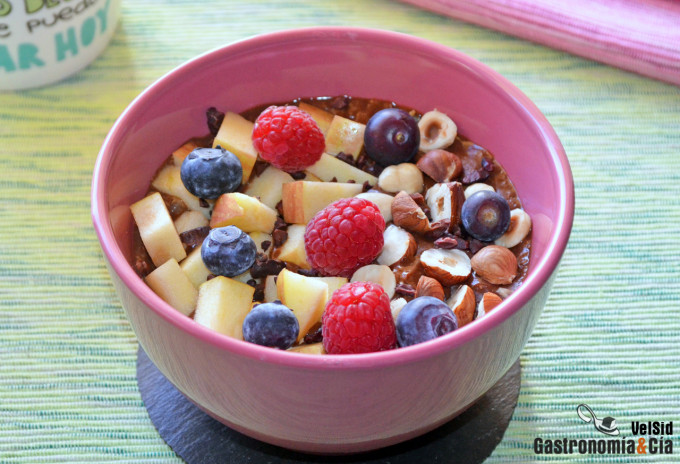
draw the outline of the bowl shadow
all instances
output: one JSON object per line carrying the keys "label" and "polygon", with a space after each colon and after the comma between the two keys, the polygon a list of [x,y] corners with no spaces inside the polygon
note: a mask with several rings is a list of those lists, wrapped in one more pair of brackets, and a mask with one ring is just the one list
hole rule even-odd
{"label": "bowl shadow", "polygon": [[501,379],[484,395],[460,415],[435,430],[405,442],[378,450],[358,454],[337,456],[317,456],[289,450],[259,441],[235,431],[213,419],[184,397],[159,371],[140,346],[138,353],[137,374],[140,393],[151,420],[161,436],[177,455],[189,464],[198,463],[204,464],[230,462],[305,463],[372,463],[409,464],[439,462],[463,462],[471,464],[483,462],[501,441],[517,403],[521,380],[520,361],[516,361]]}

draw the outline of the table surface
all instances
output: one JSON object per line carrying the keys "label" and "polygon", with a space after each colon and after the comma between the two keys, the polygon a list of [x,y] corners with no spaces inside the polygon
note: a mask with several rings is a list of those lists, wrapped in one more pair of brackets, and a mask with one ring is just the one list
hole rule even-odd
{"label": "table surface", "polygon": [[[631,421],[675,421],[675,458],[680,451],[677,430],[680,426],[680,236],[680,89],[639,76],[388,0],[296,1],[140,0],[124,2],[121,23],[108,50],[84,72],[49,88],[0,95],[0,462],[182,462],[154,430],[141,400],[135,376],[137,341],[111,285],[90,219],[90,179],[98,149],[116,117],[141,90],[164,73],[196,54],[247,36],[294,27],[318,25],[351,25],[395,30],[443,43],[470,55],[496,69],[523,90],[547,116],[563,142],[573,170],[576,190],[576,212],[572,236],[547,305],[521,357],[522,375],[518,405],[504,438],[487,463],[548,461],[551,457],[534,455],[533,439],[604,438],[577,417],[576,406],[587,402],[599,418],[614,416],[623,435],[631,438]],[[627,462],[631,458],[577,454],[567,457],[573,462]],[[672,457],[647,454],[644,461],[668,462]]]}

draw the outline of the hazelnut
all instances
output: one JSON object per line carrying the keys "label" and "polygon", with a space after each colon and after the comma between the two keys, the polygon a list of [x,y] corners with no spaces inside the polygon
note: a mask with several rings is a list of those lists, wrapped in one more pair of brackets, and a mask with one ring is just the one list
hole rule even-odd
{"label": "hazelnut", "polygon": [[419,233],[426,233],[430,228],[430,224],[426,215],[422,209],[408,193],[402,191],[394,197],[391,208],[392,220],[394,224],[408,231]]}
{"label": "hazelnut", "polygon": [[459,176],[463,172],[462,163],[459,157],[452,153],[441,149],[436,149],[428,152],[420,158],[416,164],[419,169],[437,182],[447,182]]}
{"label": "hazelnut", "polygon": [[445,220],[449,220],[449,228],[456,226],[460,223],[462,206],[465,200],[463,188],[461,182],[451,182],[447,183],[438,183],[427,190],[425,198],[430,211],[431,218],[435,222]]}
{"label": "hazelnut", "polygon": [[401,164],[389,166],[383,170],[378,179],[378,186],[384,191],[392,193],[399,192],[403,190],[410,194],[423,191],[424,182],[422,173],[414,163],[402,163]]}
{"label": "hazelnut", "polygon": [[471,272],[471,267],[470,260],[465,252],[455,249],[448,249],[432,248],[421,253],[420,260],[425,274],[437,280],[444,286],[449,286],[462,283],[468,278]]}
{"label": "hazelnut", "polygon": [[433,278],[425,276],[421,276],[418,282],[416,290],[416,297],[425,296],[430,296],[439,299],[443,301],[445,297],[445,293],[443,288],[440,282]]}
{"label": "hazelnut", "polygon": [[496,294],[492,292],[487,292],[483,294],[483,295],[478,305],[477,310],[477,318],[480,318],[500,304],[502,301],[501,297]]}
{"label": "hazelnut", "polygon": [[421,118],[418,124],[420,132],[420,149],[423,151],[445,148],[451,145],[454,141],[457,134],[457,125],[445,114],[440,112],[435,109],[424,114]]}
{"label": "hazelnut", "polygon": [[512,283],[516,276],[518,271],[518,264],[515,255],[507,248],[496,245],[489,245],[478,251],[471,259],[471,265],[476,274],[483,279],[495,285],[506,285]]}
{"label": "hazelnut", "polygon": [[457,318],[459,327],[462,327],[472,321],[474,318],[476,303],[475,294],[472,288],[467,285],[462,285],[454,292],[453,292],[447,303],[451,308]]}
{"label": "hazelnut", "polygon": [[513,209],[510,213],[510,222],[507,230],[502,236],[495,240],[494,244],[509,248],[511,248],[520,243],[528,234],[531,228],[531,218],[523,209]]}
{"label": "hazelnut", "polygon": [[384,244],[381,253],[377,258],[378,264],[389,266],[409,261],[415,254],[417,250],[417,244],[414,238],[410,233],[392,223],[385,230],[383,234]]}

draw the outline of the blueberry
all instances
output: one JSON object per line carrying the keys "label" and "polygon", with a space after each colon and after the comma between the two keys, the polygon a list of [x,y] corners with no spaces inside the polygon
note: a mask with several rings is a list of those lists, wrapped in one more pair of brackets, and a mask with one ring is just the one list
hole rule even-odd
{"label": "blueberry", "polygon": [[242,180],[242,167],[238,158],[232,153],[219,147],[215,148],[195,148],[183,161],[180,172],[181,179],[187,190],[197,197],[205,199],[214,199],[225,193],[235,192],[239,187]]}
{"label": "blueberry", "polygon": [[366,126],[364,134],[364,146],[368,156],[383,166],[395,165],[409,161],[417,154],[420,142],[420,133],[417,122],[411,115],[404,111],[396,108],[389,108],[378,111],[370,118]]}
{"label": "blueberry", "polygon": [[298,321],[292,310],[284,305],[279,301],[256,305],[245,317],[242,330],[244,340],[259,345],[283,349],[287,349],[293,345],[298,337],[299,327]]}
{"label": "blueberry", "polygon": [[409,346],[431,340],[457,329],[458,327],[457,319],[447,304],[436,298],[428,296],[422,296],[412,300],[401,309],[395,322],[398,342],[401,347]]}
{"label": "blueberry", "polygon": [[481,241],[492,241],[497,239],[507,231],[510,223],[510,208],[508,203],[503,196],[493,191],[485,190],[473,194],[463,203],[461,214],[462,223],[466,231],[473,237]]}
{"label": "blueberry", "polygon": [[212,229],[204,241],[201,248],[201,256],[207,268],[212,274],[221,276],[232,277],[243,273],[252,267],[256,257],[257,251],[256,245],[250,236],[235,226],[228,226]]}

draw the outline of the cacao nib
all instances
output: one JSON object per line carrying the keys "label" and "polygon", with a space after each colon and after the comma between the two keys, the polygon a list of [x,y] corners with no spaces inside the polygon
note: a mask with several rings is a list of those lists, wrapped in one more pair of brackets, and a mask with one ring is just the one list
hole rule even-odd
{"label": "cacao nib", "polygon": [[[279,216],[283,216],[284,215],[283,210],[282,201],[279,201],[276,205],[276,207],[275,208]],[[277,219],[278,221],[278,218]]]}
{"label": "cacao nib", "polygon": [[202,199],[204,198],[199,198],[199,206],[203,208],[207,208],[210,206],[206,199]]}
{"label": "cacao nib", "polygon": [[263,161],[257,160],[253,168],[253,171],[257,177],[258,176],[261,175],[268,166],[269,164]]}
{"label": "cacao nib", "polygon": [[261,247],[263,251],[267,251],[271,245],[271,241],[267,240],[266,240],[261,243]]}
{"label": "cacao nib", "polygon": [[362,192],[366,192],[369,191],[372,187],[369,181],[365,181],[362,186]]}
{"label": "cacao nib", "polygon": [[331,99],[329,103],[330,108],[341,110],[346,109],[349,104],[351,99],[352,98],[346,95],[341,95],[343,96],[338,96]]}
{"label": "cacao nib", "polygon": [[281,270],[285,268],[285,264],[284,262],[268,258],[265,254],[258,254],[254,263],[250,270],[251,276],[256,279],[265,277],[268,275],[278,275]]}
{"label": "cacao nib", "polygon": [[336,158],[344,162],[353,166],[357,166],[356,165],[354,158],[349,154],[343,153],[345,152],[341,152],[336,155]]}
{"label": "cacao nib", "polygon": [[434,241],[434,245],[439,248],[446,249],[455,249],[458,244],[457,240],[453,237],[448,236],[444,236]]}
{"label": "cacao nib", "polygon": [[275,229],[272,234],[273,240],[275,247],[279,247],[283,245],[286,241],[288,237],[287,231],[283,229]]}
{"label": "cacao nib", "polygon": [[319,274],[316,270],[312,269],[309,270],[305,269],[299,269],[298,272],[301,275],[309,277],[315,277],[319,276]]}
{"label": "cacao nib", "polygon": [[286,229],[288,225],[287,224],[281,217],[277,217],[277,218],[274,225],[274,229]]}
{"label": "cacao nib", "polygon": [[170,215],[173,220],[177,219],[180,215],[189,210],[184,202],[179,198],[173,195],[168,194],[160,192],[162,198],[167,208]]}
{"label": "cacao nib", "polygon": [[306,173],[303,171],[298,171],[296,172],[290,173],[291,177],[295,180],[301,180],[305,178],[306,177]]}
{"label": "cacao nib", "polygon": [[377,177],[382,172],[384,168],[375,161],[362,153],[358,158],[356,163],[356,167],[368,173]]}
{"label": "cacao nib", "polygon": [[210,231],[210,227],[205,226],[186,231],[180,234],[180,239],[185,250],[187,254],[198,246],[201,246]]}
{"label": "cacao nib", "polygon": [[483,157],[481,161],[481,168],[488,172],[493,172],[494,168],[493,162],[485,157]]}
{"label": "cacao nib", "polygon": [[469,247],[470,251],[473,255],[486,246],[490,244],[489,243],[483,242],[476,239],[471,239],[469,243]]}
{"label": "cacao nib", "polygon": [[320,325],[316,330],[312,329],[304,336],[303,340],[305,344],[309,344],[318,343],[322,342],[323,338],[322,332],[322,328]]}
{"label": "cacao nib", "polygon": [[401,283],[403,284],[398,284],[395,289],[395,293],[410,297],[414,297],[416,293],[416,291],[414,287],[408,284],[405,284]]}
{"label": "cacao nib", "polygon": [[210,107],[206,112],[207,123],[209,130],[213,137],[216,136],[222,123],[225,116],[225,113],[219,111],[214,107]]}

